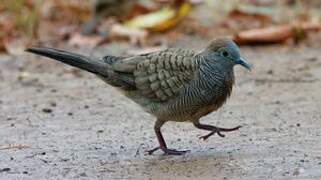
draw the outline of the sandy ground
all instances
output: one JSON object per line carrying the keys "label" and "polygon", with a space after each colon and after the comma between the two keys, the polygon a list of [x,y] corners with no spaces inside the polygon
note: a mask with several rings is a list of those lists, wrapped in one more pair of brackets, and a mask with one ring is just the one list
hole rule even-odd
{"label": "sandy ground", "polygon": [[[321,73],[321,64],[320,49],[304,47],[273,47],[261,48],[242,48],[244,55],[254,66],[254,70],[250,73],[239,67],[235,68],[237,81],[232,97],[222,109],[203,118],[203,122],[224,127],[244,126],[240,131],[231,133],[224,138],[214,136],[203,142],[197,138],[207,132],[195,129],[190,123],[167,123],[162,130],[170,148],[187,149],[192,151],[183,156],[164,156],[159,152],[152,156],[146,155],[145,151],[156,146],[157,142],[153,129],[154,118],[144,112],[135,104],[91,74],[64,65],[56,62],[30,55],[16,57],[0,56],[0,179],[147,179],[321,179]],[[92,51],[78,50],[84,53],[90,53],[99,56],[107,53],[120,55],[132,48],[125,44],[110,44]],[[193,48],[206,45],[206,40],[196,40],[192,42],[188,40],[182,40],[171,46],[182,46]],[[13,147],[21,145],[21,149]]]}

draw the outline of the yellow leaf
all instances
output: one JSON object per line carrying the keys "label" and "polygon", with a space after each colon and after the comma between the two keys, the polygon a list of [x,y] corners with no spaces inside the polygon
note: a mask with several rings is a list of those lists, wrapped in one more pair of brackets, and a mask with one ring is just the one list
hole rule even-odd
{"label": "yellow leaf", "polygon": [[191,8],[191,5],[188,3],[184,3],[177,9],[176,9],[172,7],[166,7],[161,9],[161,10],[147,14],[138,16],[129,21],[125,22],[125,26],[127,26],[133,28],[148,29],[154,31],[164,31],[176,25],[181,19],[187,15]]}
{"label": "yellow leaf", "polygon": [[183,3],[180,7],[176,14],[177,15],[151,28],[151,30],[156,31],[164,31],[173,27],[177,24],[187,15],[191,8],[191,5],[188,3]]}

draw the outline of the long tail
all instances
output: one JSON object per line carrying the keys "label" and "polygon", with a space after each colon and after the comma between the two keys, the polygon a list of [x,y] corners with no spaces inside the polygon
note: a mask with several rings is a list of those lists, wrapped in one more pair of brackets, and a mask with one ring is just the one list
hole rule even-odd
{"label": "long tail", "polygon": [[30,52],[35,54],[40,55],[54,59],[70,65],[87,71],[93,73],[97,75],[104,76],[104,77],[108,76],[108,67],[109,65],[103,61],[101,61],[97,59],[88,57],[78,54],[52,48],[38,47],[34,47],[32,48],[26,49],[27,52]]}

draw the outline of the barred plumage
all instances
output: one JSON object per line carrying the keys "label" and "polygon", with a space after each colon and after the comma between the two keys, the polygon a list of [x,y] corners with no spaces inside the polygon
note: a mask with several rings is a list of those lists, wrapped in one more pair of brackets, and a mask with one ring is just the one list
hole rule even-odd
{"label": "barred plumage", "polygon": [[[155,126],[155,131],[160,144],[159,148],[168,154],[181,154],[185,152],[168,149],[160,131],[161,126],[167,121],[190,121],[198,128],[211,131],[211,133],[203,137],[205,139],[215,133],[222,136],[221,132],[237,130],[239,127],[229,129],[200,124],[199,119],[203,116],[217,109],[222,106],[231,93],[234,82],[234,77],[233,68],[235,64],[240,64],[249,69],[249,65],[241,58],[239,50],[235,43],[227,38],[214,40],[207,48],[198,53],[192,50],[176,49],[168,49],[163,51],[150,53],[131,57],[123,57],[107,56],[103,58],[103,61],[60,50],[45,48],[32,48],[27,51],[49,57],[83,69],[93,73],[97,75],[109,84],[116,87],[123,92],[126,96],[142,106],[144,110],[154,115],[157,119]],[[149,151],[152,153],[156,149]]]}

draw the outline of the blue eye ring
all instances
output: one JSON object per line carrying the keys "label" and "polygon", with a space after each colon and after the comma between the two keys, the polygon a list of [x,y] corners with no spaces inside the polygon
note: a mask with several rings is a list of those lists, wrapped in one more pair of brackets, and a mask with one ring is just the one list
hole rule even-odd
{"label": "blue eye ring", "polygon": [[229,52],[225,50],[222,50],[221,55],[224,57],[228,57],[229,56]]}

